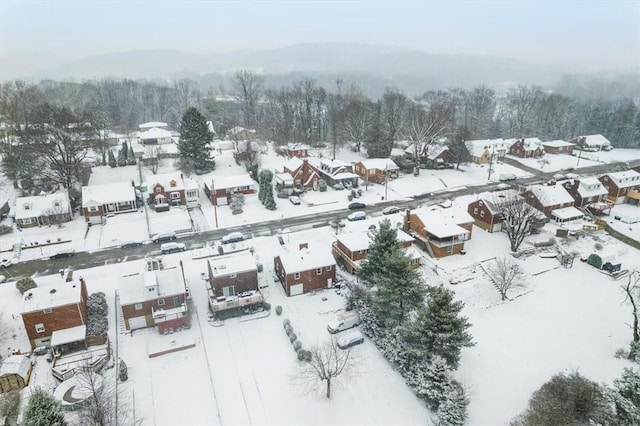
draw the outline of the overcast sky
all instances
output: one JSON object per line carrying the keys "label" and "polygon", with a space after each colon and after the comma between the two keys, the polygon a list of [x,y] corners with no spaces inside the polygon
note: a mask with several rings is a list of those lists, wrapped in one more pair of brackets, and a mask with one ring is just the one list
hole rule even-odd
{"label": "overcast sky", "polygon": [[432,53],[473,54],[523,58],[542,63],[569,63],[609,69],[638,67],[640,63],[640,1],[501,1],[497,2],[467,1],[430,2],[366,1],[253,1],[216,2],[210,1],[56,1],[0,0],[0,57],[6,55],[47,53],[72,58],[109,52],[142,49],[174,49],[202,53],[250,49],[267,49],[308,42],[354,42],[402,46]]}

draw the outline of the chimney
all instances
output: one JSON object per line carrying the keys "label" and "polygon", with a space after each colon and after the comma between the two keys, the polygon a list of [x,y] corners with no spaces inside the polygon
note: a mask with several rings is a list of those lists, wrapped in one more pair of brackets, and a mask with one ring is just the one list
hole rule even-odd
{"label": "chimney", "polygon": [[135,183],[133,179],[132,178],[131,183],[132,187],[135,187]]}
{"label": "chimney", "polygon": [[404,217],[402,230],[407,233],[409,232],[410,224],[410,216],[411,212],[410,209],[407,209]]}
{"label": "chimney", "polygon": [[182,172],[180,175],[181,180],[183,180],[184,179],[183,174]]}
{"label": "chimney", "polygon": [[308,243],[306,242],[302,243],[300,243],[299,246],[299,250],[308,249]]}

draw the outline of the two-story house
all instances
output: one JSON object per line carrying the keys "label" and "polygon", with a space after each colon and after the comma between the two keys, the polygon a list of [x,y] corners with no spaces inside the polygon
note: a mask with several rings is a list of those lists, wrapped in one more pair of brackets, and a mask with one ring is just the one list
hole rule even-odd
{"label": "two-story house", "polygon": [[319,176],[315,167],[311,164],[307,158],[292,157],[284,164],[283,169],[284,173],[288,173],[293,179],[294,183],[294,187],[310,189],[316,187]]}
{"label": "two-story house", "polygon": [[613,148],[611,142],[607,138],[600,134],[593,135],[579,136],[569,141],[574,144],[576,148],[584,151],[594,151],[609,150]]}
{"label": "two-story house", "polygon": [[308,152],[310,149],[309,145],[298,143],[290,143],[279,148],[282,154],[288,158],[298,157],[299,158],[304,158],[308,157]]}
{"label": "two-story house", "polygon": [[578,208],[588,208],[589,205],[599,203],[605,200],[608,194],[607,190],[597,178],[593,177],[584,178],[562,181],[562,185],[575,200],[574,206]]}
{"label": "two-story house", "polygon": [[105,215],[112,214],[137,211],[137,205],[134,181],[126,182],[98,185],[86,186],[82,187],[82,208],[85,221],[94,224],[103,222]]}
{"label": "two-story house", "polygon": [[599,179],[608,192],[607,199],[613,203],[618,204],[626,202],[629,199],[640,200],[640,173],[634,170],[628,170],[626,171],[610,173],[601,176]]}
{"label": "two-story house", "polygon": [[274,271],[279,280],[282,285],[287,296],[293,296],[309,292],[326,288],[331,288],[336,280],[336,264],[335,259],[331,256],[331,252],[328,248],[317,245],[311,245],[311,248],[308,243],[300,243],[297,248],[292,248],[285,246],[281,246],[281,251],[278,255],[274,257]]}
{"label": "two-story house", "polygon": [[429,143],[420,142],[409,145],[404,151],[405,156],[428,168],[438,168],[455,162],[455,158],[446,145],[435,143]]}
{"label": "two-story house", "polygon": [[235,194],[242,194],[247,195],[256,193],[256,183],[249,174],[243,174],[232,176],[215,176],[214,174],[202,175],[204,186],[204,191],[207,196],[213,205],[218,206],[227,205],[231,203],[232,196]]}
{"label": "two-story house", "polygon": [[554,210],[570,207],[574,206],[574,199],[560,182],[554,185],[534,185],[529,187],[522,195],[527,203],[531,205],[542,213],[549,218]]}
{"label": "two-story house", "polygon": [[188,208],[195,208],[199,206],[199,191],[197,182],[193,179],[187,178],[181,173],[165,174],[148,175],[145,180],[149,194],[156,211],[164,211],[168,210],[170,206],[184,205]]}
{"label": "two-story house", "polygon": [[464,250],[465,241],[471,239],[474,220],[465,209],[453,207],[448,209],[437,209],[421,208],[408,212],[407,225],[408,229],[416,238],[422,246],[432,257],[439,258],[460,253]]}
{"label": "two-story house", "polygon": [[358,187],[358,175],[353,172],[353,165],[337,159],[320,159],[317,161],[313,161],[317,158],[311,158],[310,161],[321,179],[323,179],[329,186],[333,187],[334,185],[341,184],[346,187],[350,188],[354,188]]}
{"label": "two-story house", "polygon": [[255,258],[249,250],[245,250],[237,253],[219,256],[212,258],[207,261],[209,287],[212,292],[214,297],[231,297],[241,293],[254,290],[258,290],[258,272]]}
{"label": "two-story house", "polygon": [[384,183],[389,178],[393,179],[399,177],[399,168],[394,161],[388,158],[374,158],[372,159],[362,160],[354,164],[354,172],[362,179],[366,182]]}
{"label": "two-story house", "polygon": [[541,144],[541,141],[537,138],[520,138],[515,141],[509,148],[509,154],[515,156],[522,158],[537,158],[541,156],[545,153],[544,149]]}
{"label": "two-story house", "polygon": [[525,202],[516,190],[510,189],[492,192],[486,192],[478,195],[476,200],[469,203],[467,210],[468,214],[474,219],[474,224],[490,233],[501,231],[503,219],[502,215],[504,207],[510,203]]}

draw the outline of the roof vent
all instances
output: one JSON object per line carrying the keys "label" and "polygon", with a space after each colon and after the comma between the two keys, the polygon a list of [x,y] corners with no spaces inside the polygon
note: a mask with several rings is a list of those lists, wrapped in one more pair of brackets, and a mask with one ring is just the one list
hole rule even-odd
{"label": "roof vent", "polygon": [[52,289],[48,292],[51,294],[55,294],[57,290],[55,288],[53,289]]}

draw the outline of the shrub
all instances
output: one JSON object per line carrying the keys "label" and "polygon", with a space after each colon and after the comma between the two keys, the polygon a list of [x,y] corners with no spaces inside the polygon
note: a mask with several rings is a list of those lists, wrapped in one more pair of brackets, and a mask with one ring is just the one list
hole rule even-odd
{"label": "shrub", "polygon": [[303,361],[305,358],[305,352],[307,352],[303,349],[297,351],[297,357],[298,361]]}
{"label": "shrub", "polygon": [[293,331],[287,335],[289,335],[290,342],[292,343],[297,340],[297,336]]}
{"label": "shrub", "polygon": [[358,196],[362,196],[363,191],[361,190],[363,189],[358,189],[357,192]]}
{"label": "shrub", "polygon": [[302,343],[298,340],[295,340],[292,345],[293,345],[294,350],[298,352],[299,351],[300,351],[302,347]]}
{"label": "shrub", "polygon": [[13,232],[13,228],[9,226],[5,225],[0,225],[0,235],[4,235]]}
{"label": "shrub", "polygon": [[286,328],[287,325],[290,325],[290,320],[286,318],[283,321],[283,326]]}
{"label": "shrub", "polygon": [[24,277],[26,278],[22,278],[16,282],[16,287],[18,291],[22,294],[23,294],[28,290],[37,287],[37,285],[33,279],[28,277]]}
{"label": "shrub", "polygon": [[119,373],[118,373],[120,381],[126,381],[128,378],[128,370],[126,365],[124,361],[120,360],[119,365]]}
{"label": "shrub", "polygon": [[278,305],[278,307],[277,305],[275,311],[278,316],[281,315],[282,311],[282,306]]}
{"label": "shrub", "polygon": [[318,190],[321,192],[325,192],[327,189],[327,183],[323,179],[319,179],[317,183],[318,187]]}
{"label": "shrub", "polygon": [[13,390],[5,393],[0,394],[0,416],[10,417],[18,414],[18,410],[20,401],[20,395],[17,390]]}
{"label": "shrub", "polygon": [[595,249],[599,251],[603,249],[603,245],[602,244],[598,242],[594,246]]}
{"label": "shrub", "polygon": [[271,309],[271,305],[267,302],[263,302],[262,306],[264,310],[268,310],[267,311]]}
{"label": "shrub", "polygon": [[348,200],[349,202],[353,201],[353,197],[352,195],[348,195]]}

